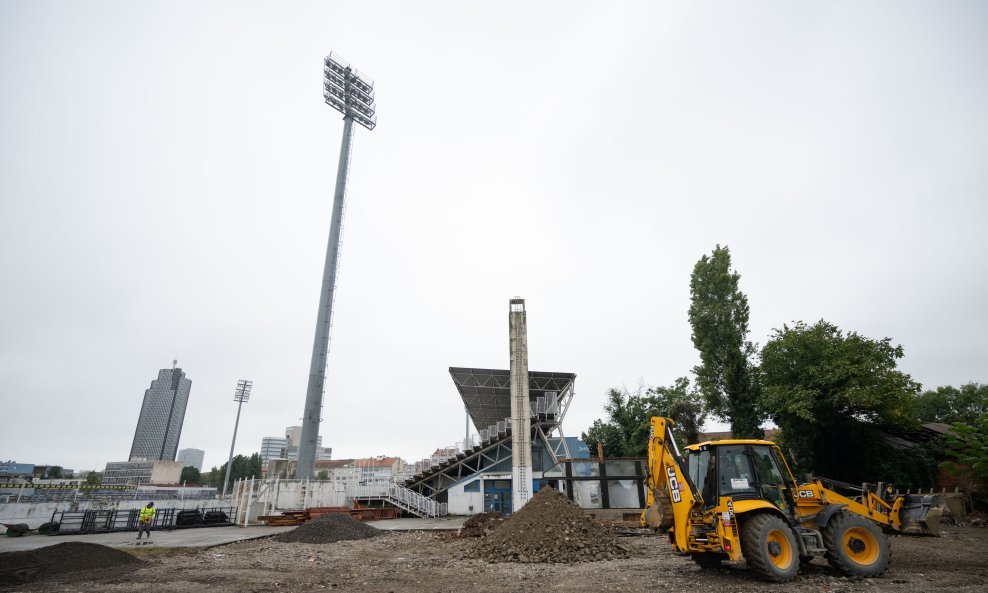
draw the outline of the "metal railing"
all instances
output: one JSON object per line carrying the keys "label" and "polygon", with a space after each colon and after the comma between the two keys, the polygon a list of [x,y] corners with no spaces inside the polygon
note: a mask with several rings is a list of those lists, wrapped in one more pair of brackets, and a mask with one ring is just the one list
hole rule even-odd
{"label": "metal railing", "polygon": [[374,484],[355,487],[353,494],[354,498],[380,498],[389,502],[400,508],[416,515],[430,517],[439,517],[447,514],[447,504],[435,501],[393,482],[392,483]]}

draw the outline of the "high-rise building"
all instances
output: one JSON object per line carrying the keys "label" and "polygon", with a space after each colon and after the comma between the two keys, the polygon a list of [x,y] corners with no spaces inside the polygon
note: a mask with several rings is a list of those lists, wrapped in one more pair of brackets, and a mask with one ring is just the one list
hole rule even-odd
{"label": "high-rise building", "polygon": [[194,467],[201,472],[203,464],[205,451],[203,450],[192,448],[178,450],[177,460],[183,464],[182,467]]}
{"label": "high-rise building", "polygon": [[[302,426],[291,426],[285,428],[285,437],[262,437],[260,455],[264,464],[273,459],[281,459],[298,460],[299,443],[302,430]],[[332,448],[322,448],[322,436],[317,438],[316,460],[332,460]]]}
{"label": "high-rise building", "polygon": [[177,366],[177,361],[173,368],[160,370],[157,378],[146,391],[129,458],[130,461],[148,460],[175,461],[176,453],[192,383]]}
{"label": "high-rise building", "polygon": [[261,447],[259,454],[263,465],[266,466],[268,462],[273,459],[287,459],[287,453],[288,439],[279,437],[263,437]]}

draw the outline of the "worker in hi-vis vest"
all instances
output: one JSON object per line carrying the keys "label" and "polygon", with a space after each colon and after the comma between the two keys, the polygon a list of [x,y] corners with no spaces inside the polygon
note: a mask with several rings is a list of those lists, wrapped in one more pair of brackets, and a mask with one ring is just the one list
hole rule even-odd
{"label": "worker in hi-vis vest", "polygon": [[149,540],[151,536],[151,527],[155,517],[156,513],[153,502],[149,502],[145,507],[140,510],[139,517],[139,531],[137,539],[141,539],[141,535],[146,531]]}

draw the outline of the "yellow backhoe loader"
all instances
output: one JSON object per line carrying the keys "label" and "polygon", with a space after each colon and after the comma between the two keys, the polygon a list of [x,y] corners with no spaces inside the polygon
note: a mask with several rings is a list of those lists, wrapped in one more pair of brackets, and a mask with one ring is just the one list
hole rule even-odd
{"label": "yellow backhoe loader", "polygon": [[811,561],[814,556],[823,555],[836,570],[848,576],[876,577],[886,570],[890,555],[888,533],[938,536],[942,508],[936,505],[936,497],[910,495],[893,497],[890,487],[864,485],[860,487],[816,477],[806,484],[797,484],[779,447],[769,440],[719,440],[687,446],[684,459],[672,436],[672,419],[652,417],[649,438],[646,507],[641,519],[644,526],[667,532],[675,553],[689,556],[703,568],[718,567],[723,560],[737,561],[743,557],[756,576],[772,582],[784,582],[795,578],[801,564]]}

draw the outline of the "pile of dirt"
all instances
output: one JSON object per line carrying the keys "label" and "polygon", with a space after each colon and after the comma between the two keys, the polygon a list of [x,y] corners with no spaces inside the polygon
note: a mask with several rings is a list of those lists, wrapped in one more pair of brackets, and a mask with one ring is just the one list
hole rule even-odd
{"label": "pile of dirt", "polygon": [[375,537],[382,534],[380,530],[365,524],[345,513],[327,513],[292,530],[273,537],[274,541],[288,543],[292,542],[301,543],[330,543],[341,541],[364,539]]}
{"label": "pile of dirt", "polygon": [[490,562],[537,562],[568,563],[629,558],[628,548],[618,543],[613,534],[591,518],[580,508],[555,489],[545,488],[534,496],[521,510],[510,517],[495,531],[486,536],[468,556],[484,559]]}
{"label": "pile of dirt", "polygon": [[125,552],[109,547],[97,544],[77,542],[65,542],[33,550],[0,553],[0,585],[16,585],[48,577],[76,571],[98,569],[108,569],[127,566],[129,571],[136,564],[143,564],[143,561]]}
{"label": "pile of dirt", "polygon": [[457,534],[462,537],[482,537],[498,529],[507,518],[496,512],[486,512],[473,516],[465,522]]}

